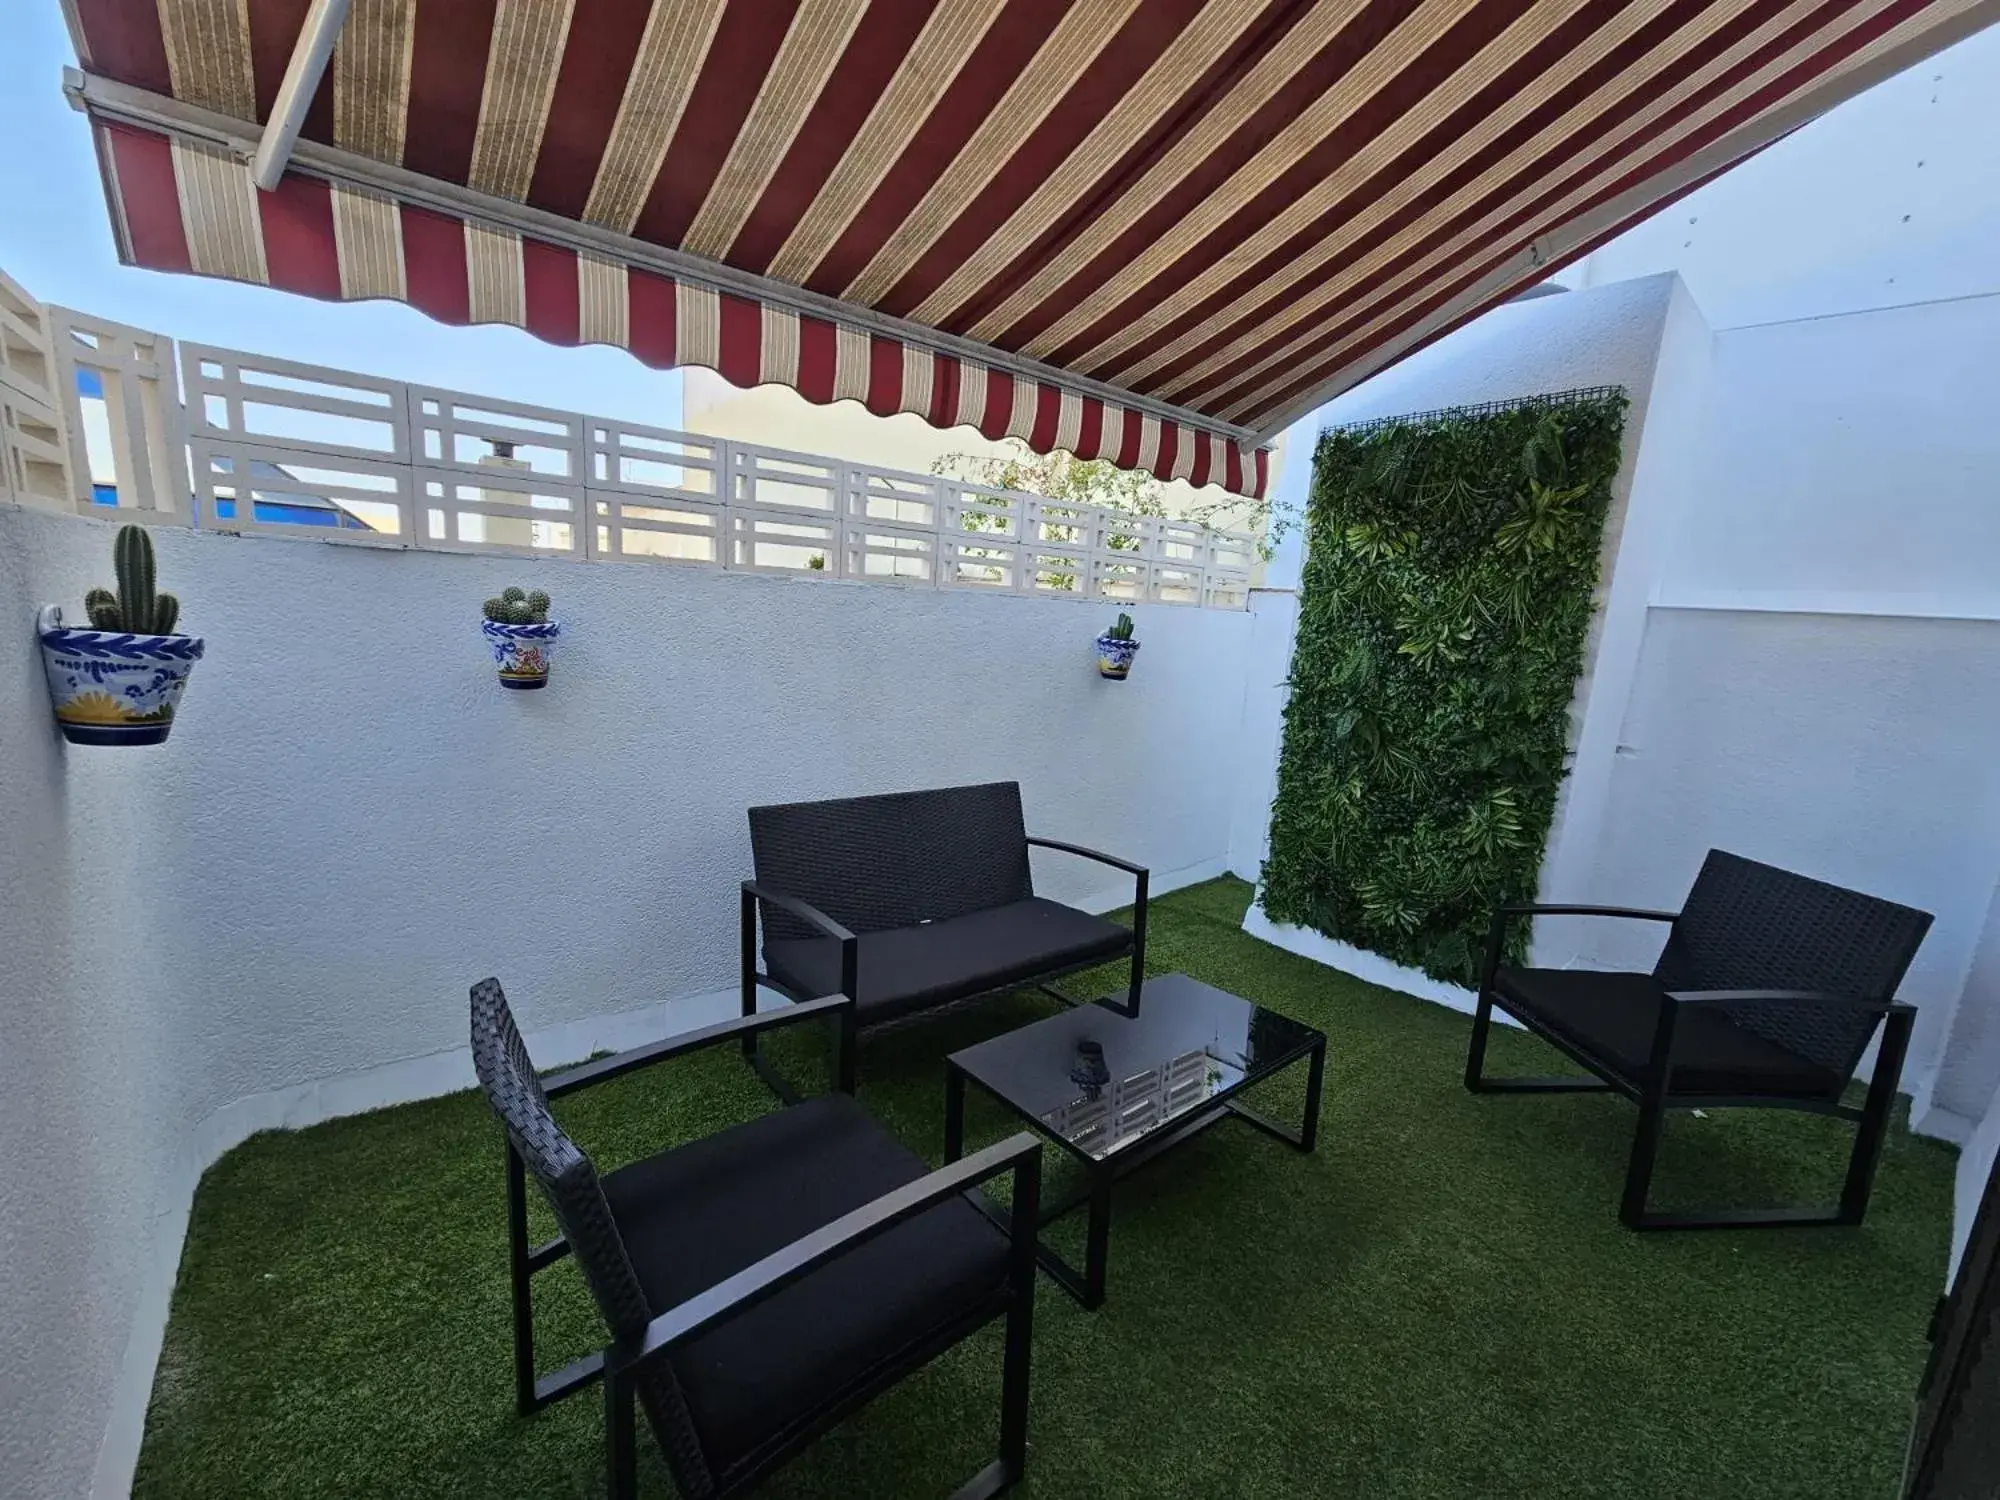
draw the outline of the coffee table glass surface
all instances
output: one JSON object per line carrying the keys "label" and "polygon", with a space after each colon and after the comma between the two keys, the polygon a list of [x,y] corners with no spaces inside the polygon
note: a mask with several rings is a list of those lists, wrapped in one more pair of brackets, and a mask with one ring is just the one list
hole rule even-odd
{"label": "coffee table glass surface", "polygon": [[[1136,1018],[1109,1004],[1083,1005],[951,1055],[951,1064],[1079,1154],[1098,1161],[1131,1148],[1201,1105],[1221,1099],[1294,1062],[1324,1040],[1317,1030],[1180,974],[1147,980]],[[1102,1049],[1103,1076],[1096,1078],[1078,1044],[1094,1042]]]}
{"label": "coffee table glass surface", "polygon": [[[955,1161],[963,1153],[967,1084],[975,1085],[1078,1160],[1084,1169],[1083,1192],[1042,1205],[1043,1225],[1087,1202],[1086,1265],[1079,1271],[1043,1242],[1037,1252],[1044,1270],[1088,1308],[1104,1300],[1109,1246],[1110,1188],[1115,1180],[1223,1120],[1234,1116],[1306,1153],[1314,1150],[1326,1048],[1326,1036],[1309,1026],[1180,974],[1146,979],[1136,1015],[1128,1012],[1122,996],[1074,1007],[958,1052],[946,1058],[946,1157]],[[1303,1117],[1296,1130],[1262,1117],[1234,1096],[1300,1061],[1309,1061]]]}

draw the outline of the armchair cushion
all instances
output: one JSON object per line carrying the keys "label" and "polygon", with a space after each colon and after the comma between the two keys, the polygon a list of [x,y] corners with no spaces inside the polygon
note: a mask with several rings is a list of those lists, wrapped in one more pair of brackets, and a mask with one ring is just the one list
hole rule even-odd
{"label": "armchair cushion", "polygon": [[[882,1020],[940,1002],[995,990],[1039,976],[1131,952],[1134,933],[1122,925],[1043,898],[1032,898],[921,925],[859,934],[856,1007],[864,1021]],[[840,944],[825,938],[777,938],[765,943],[765,960],[772,976],[798,994],[827,995],[841,990]]]}
{"label": "armchair cushion", "polygon": [[[1495,987],[1507,1007],[1535,1022],[1617,1076],[1641,1087],[1650,1079],[1655,1029],[1667,990],[1660,980],[1648,974],[1502,967],[1495,976]],[[1674,1095],[1764,1095],[1786,1097],[1839,1098],[1845,1077],[1737,1023],[1727,1012],[1711,1006],[1686,1006],[1677,1021],[1671,1091]]]}
{"label": "armchair cushion", "polygon": [[[1008,1246],[1005,1235],[967,1202],[955,1198],[865,1243],[748,1310],[700,1334],[668,1357],[709,1465],[719,1478],[820,1403],[1005,1292]],[[800,1103],[619,1169],[603,1178],[605,1197],[655,1317],[808,1233],[927,1173],[926,1164],[868,1117],[848,1095],[834,1094]]]}

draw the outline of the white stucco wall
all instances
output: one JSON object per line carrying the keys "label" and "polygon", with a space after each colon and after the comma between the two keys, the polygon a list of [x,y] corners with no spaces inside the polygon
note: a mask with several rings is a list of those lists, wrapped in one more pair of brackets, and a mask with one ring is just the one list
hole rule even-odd
{"label": "white stucco wall", "polygon": [[1990,294],[1997,289],[1994,247],[2000,240],[2000,102],[2000,28],[1980,33],[1852,99],[1603,247],[1564,275],[1576,285],[1597,285],[1672,269],[1679,272],[1716,328],[1727,328]]}
{"label": "white stucco wall", "polygon": [[[1921,1008],[1908,1077],[1921,1113],[1932,1103],[1962,1120],[1976,1119],[2000,1078],[2000,1052],[1974,1060],[1952,1040],[1953,1019],[1991,1031],[1992,993],[1968,990],[1967,979],[2000,871],[2000,589],[1991,564],[2000,554],[2000,433],[1990,416],[2000,398],[2000,297],[1725,330],[1717,334],[1697,464],[1677,500],[1618,756],[1594,883],[1612,900],[1671,901],[1711,843],[1918,905],[1937,917],[1903,992]],[[1606,928],[1593,951],[1600,960],[1632,956],[1622,936]]]}
{"label": "white stucco wall", "polygon": [[[590,1019],[728,987],[736,954],[736,882],[750,871],[744,809],[753,803],[1011,777],[1023,782],[1031,828],[1146,861],[1161,888],[1221,872],[1227,859],[1250,615],[1155,606],[1134,609],[1144,650],[1129,682],[1099,680],[1089,646],[1104,612],[1082,604],[646,567],[411,553],[159,530],[160,573],[207,644],[170,743],[154,750],[65,748],[55,736],[29,626],[35,600],[73,602],[108,572],[109,524],[0,508],[0,594],[15,615],[0,639],[0,1068],[0,1257],[1,1490],[40,1497],[116,1489],[146,1392],[193,1172],[247,1128],[461,1081],[467,985],[500,974],[526,1027],[580,1052],[611,1034]],[[550,589],[568,629],[546,692],[504,692],[476,630],[476,602],[511,580]],[[1060,856],[1036,856],[1046,892],[1097,906],[1128,899],[1123,878]]]}

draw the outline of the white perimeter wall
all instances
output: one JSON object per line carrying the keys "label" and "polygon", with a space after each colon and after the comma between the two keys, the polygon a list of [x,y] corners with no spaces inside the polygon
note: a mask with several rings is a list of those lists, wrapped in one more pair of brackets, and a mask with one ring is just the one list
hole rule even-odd
{"label": "white perimeter wall", "polygon": [[[500,974],[544,1065],[660,1030],[658,1002],[729,988],[737,946],[737,882],[750,872],[744,808],[754,803],[1006,778],[1023,782],[1031,828],[1145,861],[1160,888],[1222,872],[1228,848],[1250,614],[1135,607],[1143,651],[1129,682],[1099,680],[1089,645],[1109,616],[1084,604],[631,566],[453,556],[158,530],[161,575],[208,644],[169,744],[144,750],[66,747],[55,734],[30,626],[36,601],[75,602],[109,575],[109,524],[0,508],[0,828],[0,1264],[0,1491],[39,1498],[121,1490],[128,1477],[191,1189],[201,1167],[250,1129],[466,1083],[466,987]],[[545,692],[503,691],[476,628],[478,602],[511,581],[550,589],[568,629]],[[1129,899],[1129,884],[1103,868],[1038,854],[1037,884],[1049,894],[1103,907]]]}

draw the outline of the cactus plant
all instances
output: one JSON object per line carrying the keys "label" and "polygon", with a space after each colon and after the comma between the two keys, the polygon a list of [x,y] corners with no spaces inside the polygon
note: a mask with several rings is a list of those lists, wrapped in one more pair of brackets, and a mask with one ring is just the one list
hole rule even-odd
{"label": "cactus plant", "polygon": [[114,567],[119,591],[95,588],[85,595],[84,608],[92,628],[102,631],[162,635],[176,634],[180,605],[175,595],[156,591],[156,561],[151,536],[144,526],[129,524],[121,528],[114,542]]}
{"label": "cactus plant", "polygon": [[1105,633],[1111,640],[1128,641],[1134,638],[1134,622],[1129,614],[1121,612],[1113,626]]}
{"label": "cactus plant", "polygon": [[500,595],[486,600],[482,606],[485,619],[498,623],[518,625],[547,623],[551,599],[546,592],[539,590],[529,592],[515,586],[509,586]]}

